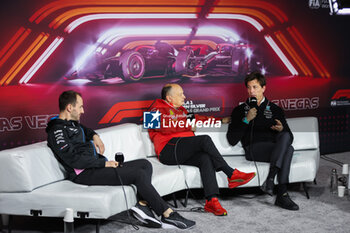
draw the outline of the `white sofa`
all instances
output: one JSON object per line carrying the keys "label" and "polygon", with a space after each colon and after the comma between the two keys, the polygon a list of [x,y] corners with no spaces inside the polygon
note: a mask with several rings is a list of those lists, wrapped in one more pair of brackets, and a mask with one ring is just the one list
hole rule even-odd
{"label": "white sofa", "polygon": [[[0,151],[0,212],[3,216],[20,215],[30,215],[54,217],[63,217],[66,208],[72,208],[74,212],[74,217],[100,219],[106,219],[111,216],[127,209],[121,187],[101,186],[88,186],[75,184],[65,179],[65,173],[62,167],[57,161],[45,141],[31,145]],[[112,160],[116,151],[122,151],[127,161],[142,158],[148,159],[153,165],[152,183],[162,196],[186,189],[185,179],[190,188],[201,188],[202,184],[198,168],[190,166],[168,166],[161,164],[155,156],[153,145],[150,140],[147,131],[139,125],[129,123],[97,130],[106,147],[105,155]],[[298,182],[311,182],[315,179],[319,164],[319,149],[318,126],[317,118],[311,117],[287,119],[294,136],[294,141],[293,145],[295,149],[289,179],[291,183]],[[218,149],[231,166],[246,172],[256,171],[254,163],[245,159],[243,149],[240,144],[233,147],[229,145],[226,139],[226,133],[227,125],[223,125],[219,131],[207,132],[197,131],[197,135],[206,134],[210,135]],[[135,188],[131,186],[125,186],[129,209],[136,203]],[[257,162],[261,182],[265,180],[268,172],[268,163]],[[228,187],[226,176],[221,172],[217,172],[218,185],[222,188]],[[240,187],[247,187],[258,186],[258,180],[256,176],[252,181]]]}

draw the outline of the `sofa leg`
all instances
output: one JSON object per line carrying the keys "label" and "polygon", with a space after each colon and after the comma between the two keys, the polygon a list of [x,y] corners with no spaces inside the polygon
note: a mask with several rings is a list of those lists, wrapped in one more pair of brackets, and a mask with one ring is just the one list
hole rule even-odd
{"label": "sofa leg", "polygon": [[99,233],[100,232],[100,228],[101,220],[99,219],[97,219],[96,224],[96,233]]}
{"label": "sofa leg", "polygon": [[8,233],[11,233],[12,232],[13,222],[13,216],[11,215],[9,215],[9,220],[8,229]]}
{"label": "sofa leg", "polygon": [[317,185],[316,177],[313,182],[314,182],[315,185]]}
{"label": "sofa leg", "polygon": [[173,193],[172,196],[174,204],[174,208],[178,208],[176,197],[175,193]]}
{"label": "sofa leg", "polygon": [[182,206],[186,208],[188,203],[188,199],[189,191],[188,189],[186,190],[185,199],[183,203],[181,201],[181,204],[184,205]]}
{"label": "sofa leg", "polygon": [[13,216],[12,215],[2,214],[0,215],[1,217],[1,227],[0,229],[6,229],[7,227],[8,232],[11,233],[12,229]]}
{"label": "sofa leg", "polygon": [[13,216],[12,215],[8,215],[8,219],[7,226],[8,233],[11,233],[12,231],[13,220]]}
{"label": "sofa leg", "polygon": [[307,188],[306,183],[307,182],[302,182],[302,185],[307,198],[308,199],[310,199]]}
{"label": "sofa leg", "polygon": [[2,226],[8,226],[9,222],[9,215],[5,214],[2,214],[1,217]]}

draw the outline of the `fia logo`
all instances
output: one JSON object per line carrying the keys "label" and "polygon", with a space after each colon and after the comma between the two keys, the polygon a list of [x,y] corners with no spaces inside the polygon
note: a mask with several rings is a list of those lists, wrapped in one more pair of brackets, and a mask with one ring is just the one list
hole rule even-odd
{"label": "fia logo", "polygon": [[152,111],[153,112],[144,112],[143,117],[143,128],[146,129],[159,129],[161,124],[160,125],[161,121],[160,118],[161,114],[158,109],[156,112]]}
{"label": "fia logo", "polygon": [[312,9],[316,9],[320,8],[320,4],[319,0],[309,0],[309,7]]}

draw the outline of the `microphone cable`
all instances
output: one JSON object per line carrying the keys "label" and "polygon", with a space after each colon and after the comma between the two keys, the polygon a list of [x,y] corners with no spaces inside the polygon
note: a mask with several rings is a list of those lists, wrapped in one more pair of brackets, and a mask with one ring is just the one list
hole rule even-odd
{"label": "microphone cable", "polygon": [[[257,173],[258,180],[258,184],[259,188],[261,186],[260,181],[260,175],[259,170],[254,157],[253,152],[253,132],[255,120],[255,118],[251,120],[252,124],[251,122],[250,136],[250,140],[249,151],[250,156],[253,160]],[[255,105],[253,106],[257,109],[255,110],[259,110],[256,108],[257,106],[257,101],[256,97],[250,97],[249,99],[249,103],[254,101],[251,101],[255,99]],[[249,109],[252,109],[252,105],[247,105],[251,108]],[[256,107],[255,106],[256,105]]]}
{"label": "microphone cable", "polygon": [[249,153],[250,155],[253,160],[257,173],[258,180],[258,184],[259,188],[261,186],[260,183],[260,179],[259,170],[257,165],[252,151],[253,151],[253,132],[254,124],[254,120],[253,118],[250,132],[250,144]]}
{"label": "microphone cable", "polygon": [[[250,122],[252,122],[252,124],[250,132],[250,144],[249,153],[251,157],[253,160],[257,173],[258,182],[259,188],[260,186],[260,179],[259,170],[254,157],[252,152],[253,144],[253,133],[254,123],[254,119]],[[254,195],[250,197],[247,197],[240,195],[241,198],[248,199],[252,199],[256,197],[257,196],[259,195]]]}
{"label": "microphone cable", "polygon": [[328,157],[326,155],[322,155],[319,157],[322,157],[320,158],[330,162],[334,163],[342,167],[342,166],[344,163],[338,160]]}
{"label": "microphone cable", "polygon": [[[205,213],[204,206],[203,204],[198,201],[196,197],[192,192],[190,189],[186,180],[186,177],[184,176],[185,183],[187,191],[189,192],[194,199],[201,207],[194,207],[189,210],[179,210],[177,211],[184,212],[192,212]],[[174,149],[174,154],[175,160],[177,164],[178,167],[183,171],[180,164],[179,164],[177,156],[177,146],[180,141],[183,138],[179,137],[175,144]]]}
{"label": "microphone cable", "polygon": [[[124,196],[126,206],[127,210],[126,211],[128,216],[129,224],[133,225],[132,226],[135,230],[139,230],[139,227],[132,222],[130,214],[128,205],[127,200],[127,198],[123,183],[121,178],[118,172],[117,171],[117,167],[115,168],[114,169],[117,180],[118,178],[120,183],[121,184]],[[125,223],[125,222],[120,221],[120,222]],[[120,165],[119,163],[118,165]]]}

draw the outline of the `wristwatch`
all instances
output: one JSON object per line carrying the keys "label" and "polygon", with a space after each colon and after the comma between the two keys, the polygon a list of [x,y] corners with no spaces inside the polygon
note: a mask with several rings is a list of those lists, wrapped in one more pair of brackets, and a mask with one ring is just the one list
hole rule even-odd
{"label": "wristwatch", "polygon": [[249,124],[249,120],[248,122],[247,117],[245,117],[242,119],[242,123],[243,121],[244,123]]}

